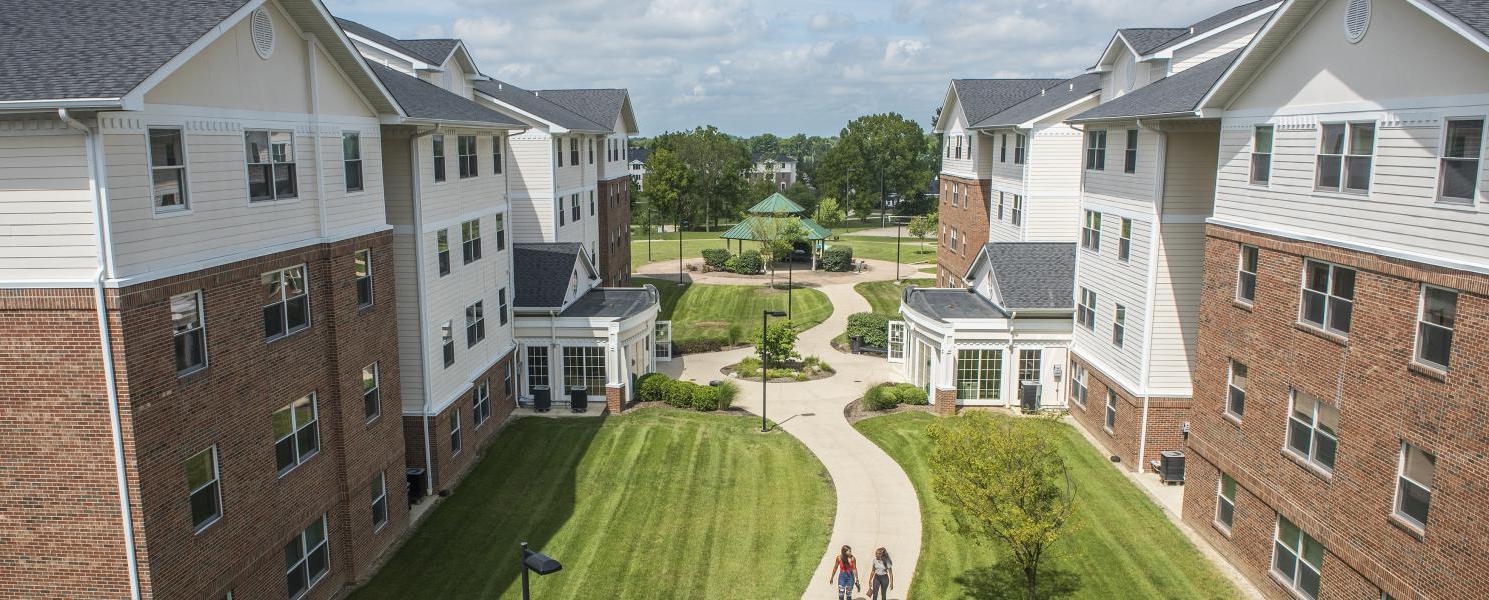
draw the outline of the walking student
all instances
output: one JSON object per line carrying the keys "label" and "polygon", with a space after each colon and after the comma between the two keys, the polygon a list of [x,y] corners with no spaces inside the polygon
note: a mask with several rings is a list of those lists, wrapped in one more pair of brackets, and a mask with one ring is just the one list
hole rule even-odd
{"label": "walking student", "polygon": [[838,600],[851,600],[855,591],[860,588],[855,558],[849,545],[843,545],[840,554],[835,561],[832,574],[829,580],[830,584],[835,581],[838,589],[837,596]]}
{"label": "walking student", "polygon": [[869,600],[887,600],[887,591],[893,588],[893,564],[888,552],[885,548],[881,547],[876,550],[872,566],[871,579],[869,593]]}

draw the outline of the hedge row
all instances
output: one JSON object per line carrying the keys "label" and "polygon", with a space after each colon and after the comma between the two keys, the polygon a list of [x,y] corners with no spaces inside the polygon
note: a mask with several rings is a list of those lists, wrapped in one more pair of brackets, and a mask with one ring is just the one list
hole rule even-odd
{"label": "hedge row", "polygon": [[662,402],[675,407],[703,411],[712,411],[728,409],[737,393],[737,386],[731,381],[723,381],[719,386],[707,386],[685,381],[674,380],[661,373],[651,373],[641,377],[637,384],[637,396],[641,402]]}
{"label": "hedge row", "polygon": [[728,258],[724,263],[724,270],[734,273],[751,275],[760,273],[763,270],[764,262],[760,253],[754,250],[747,250],[736,256]]}
{"label": "hedge row", "polygon": [[850,338],[857,336],[862,336],[864,345],[875,348],[887,348],[887,327],[889,320],[887,316],[881,314],[869,312],[853,313],[847,318],[846,335]]}
{"label": "hedge row", "polygon": [[928,394],[925,390],[912,384],[906,383],[892,384],[886,383],[869,388],[862,400],[862,404],[865,409],[874,411],[887,410],[902,404],[909,405],[928,405]]}
{"label": "hedge row", "polygon": [[843,245],[835,245],[823,252],[819,264],[824,270],[832,272],[844,272],[851,271],[854,265],[853,252],[851,246]]}

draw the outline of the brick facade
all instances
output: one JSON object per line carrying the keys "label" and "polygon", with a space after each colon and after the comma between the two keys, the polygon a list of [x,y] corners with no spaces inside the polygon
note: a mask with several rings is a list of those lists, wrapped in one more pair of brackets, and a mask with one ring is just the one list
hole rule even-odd
{"label": "brick facade", "polygon": [[[1322,569],[1321,598],[1376,598],[1380,589],[1398,598],[1480,598],[1489,585],[1489,538],[1475,533],[1483,531],[1483,479],[1489,471],[1489,442],[1482,433],[1489,427],[1482,405],[1489,388],[1489,277],[1322,245],[1251,233],[1213,225],[1207,228],[1204,286],[1195,378],[1196,397],[1184,517],[1271,597],[1287,594],[1269,573],[1276,516],[1280,513],[1327,547]],[[1357,269],[1351,325],[1348,340],[1320,334],[1297,322],[1305,256]],[[1332,471],[1308,465],[1285,449],[1291,389],[1303,390],[1339,408],[1337,454]],[[1423,282],[1459,290],[1450,371],[1434,375],[1412,366],[1419,294]],[[1401,443],[1416,445],[1437,457],[1427,526],[1418,532],[1393,516]],[[1259,247],[1256,299],[1250,307],[1233,302],[1240,243]],[[1239,420],[1224,415],[1228,361],[1233,359],[1248,365],[1245,411]],[[1220,471],[1238,481],[1235,524],[1228,533],[1213,525]]]}
{"label": "brick facade", "polygon": [[628,175],[599,182],[599,193],[602,204],[599,214],[600,250],[598,259],[603,287],[622,287],[630,285],[631,260],[631,205],[629,189],[630,179]]}
{"label": "brick facade", "polygon": [[[1146,446],[1142,442],[1142,430],[1143,400],[1107,378],[1093,366],[1071,352],[1071,364],[1085,367],[1087,393],[1085,406],[1071,398],[1068,404],[1071,417],[1100,442],[1107,452],[1119,457],[1124,468],[1135,470],[1160,456],[1163,451],[1184,450],[1188,442],[1183,433],[1183,424],[1188,421],[1192,402],[1187,398],[1149,398]],[[1109,390],[1116,393],[1116,413],[1112,427],[1109,431],[1106,426],[1106,415]],[[1142,459],[1137,457],[1140,445],[1144,447]]]}
{"label": "brick facade", "polygon": [[625,385],[613,386],[607,385],[605,392],[606,400],[606,409],[610,415],[620,414],[627,407],[626,395],[627,391]]}
{"label": "brick facade", "polygon": [[[404,460],[397,416],[400,409],[392,268],[374,270],[374,305],[358,310],[352,253],[371,248],[374,265],[392,265],[391,235],[382,233],[331,244],[321,244],[144,283],[113,292],[111,306],[131,496],[134,501],[142,585],[150,598],[257,597],[285,596],[284,544],[323,514],[327,517],[330,569],[308,597],[330,597],[346,584],[368,578],[372,565],[406,527],[406,505],[396,497]],[[7,293],[0,317],[1,343],[23,351],[7,352],[6,373],[22,373],[23,386],[1,387],[0,434],[6,457],[47,456],[46,462],[16,458],[0,483],[11,490],[0,526],[5,555],[31,558],[0,570],[0,598],[127,596],[127,585],[101,358],[90,290]],[[307,266],[310,326],[280,339],[264,340],[262,273],[299,264]],[[310,392],[316,395],[319,451],[282,475],[277,471],[271,414]],[[194,290],[202,291],[208,365],[178,378],[174,361],[169,297]],[[218,457],[222,517],[199,532],[193,532],[184,461],[215,444]],[[380,365],[380,416],[367,420],[363,406],[360,370],[374,361]],[[389,484],[388,523],[372,533],[370,482],[377,472],[385,472]]]}
{"label": "brick facade", "polygon": [[[476,386],[468,387],[457,400],[429,419],[429,431],[433,443],[430,447],[432,462],[430,470],[436,492],[453,489],[463,477],[489,442],[508,420],[515,409],[516,374],[507,380],[508,368],[514,368],[515,349],[496,362],[479,377],[475,382],[487,381],[489,386],[490,417],[478,425],[475,420],[474,409]],[[417,415],[404,415],[403,425],[406,459],[408,468],[425,468],[423,433],[423,418]],[[461,452],[454,453],[452,445],[452,416],[458,412],[460,416],[461,434]]]}
{"label": "brick facade", "polygon": [[[960,280],[965,276],[977,254],[989,240],[989,181],[964,179],[942,174],[938,217],[940,230],[937,251],[937,285],[941,287],[956,287],[964,284]],[[953,228],[957,231],[957,246],[953,249],[950,245],[950,232]],[[956,206],[952,205],[954,187],[956,191]]]}
{"label": "brick facade", "polygon": [[936,388],[934,392],[934,407],[936,414],[944,416],[954,416],[957,411],[957,401],[956,396],[957,392],[955,388],[947,389]]}

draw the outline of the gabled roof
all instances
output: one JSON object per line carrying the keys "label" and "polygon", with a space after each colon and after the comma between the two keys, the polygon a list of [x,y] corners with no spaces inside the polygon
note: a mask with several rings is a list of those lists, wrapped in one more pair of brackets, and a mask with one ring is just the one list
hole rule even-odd
{"label": "gabled roof", "polygon": [[537,308],[556,308],[561,307],[567,294],[570,277],[579,261],[588,262],[582,243],[574,242],[559,243],[525,243],[513,244],[514,263],[523,266],[513,272],[515,293],[514,306]]}
{"label": "gabled roof", "polygon": [[1252,2],[1245,3],[1215,14],[1192,24],[1179,36],[1169,40],[1150,51],[1143,52],[1144,54],[1158,51],[1173,47],[1195,38],[1201,37],[1210,32],[1236,21],[1270,8],[1274,8],[1281,4],[1281,0],[1257,0]]}
{"label": "gabled roof", "polygon": [[1076,255],[1076,244],[1072,242],[1009,242],[986,244],[975,259],[969,273],[984,262],[989,266],[1000,294],[999,302],[1006,309],[1074,309],[1074,290]]}
{"label": "gabled roof", "polygon": [[903,294],[903,301],[907,308],[941,321],[953,319],[1004,319],[1009,317],[1008,313],[990,300],[970,289],[960,288],[931,288],[925,289],[909,286]]}
{"label": "gabled roof", "polygon": [[1082,100],[1100,91],[1102,76],[1098,73],[1088,73],[1064,81],[1043,90],[1039,93],[1009,108],[972,125],[973,129],[981,129],[1016,126],[1036,120]]}
{"label": "gabled roof", "polygon": [[953,79],[943,104],[943,114],[934,129],[939,132],[945,129],[943,124],[949,117],[945,109],[949,107],[954,97],[968,123],[975,124],[989,117],[1033,96],[1049,86],[1059,83],[1062,79]]}
{"label": "gabled roof", "polygon": [[1145,55],[1165,46],[1170,42],[1188,33],[1190,29],[1184,28],[1124,28],[1117,31],[1138,55]]}
{"label": "gabled roof", "polygon": [[536,93],[499,80],[492,79],[473,83],[475,90],[486,97],[519,113],[519,118],[525,117],[549,126],[569,131],[588,133],[610,133],[612,128],[609,124],[596,123],[551,100],[542,97]]}
{"label": "gabled roof", "polygon": [[438,65],[442,63],[444,58],[448,56],[448,51],[442,56],[429,56],[419,49],[404,44],[405,40],[400,40],[375,29],[345,18],[337,18],[336,20],[346,33],[368,40],[376,44],[432,65]]}
{"label": "gabled roof", "polygon": [[638,133],[627,90],[623,89],[557,89],[537,91],[537,95],[553,102],[597,124],[613,129],[613,125],[619,121],[625,123],[625,134]]}
{"label": "gabled roof", "polygon": [[[261,0],[90,0],[86,2],[58,2],[54,0],[0,0],[0,71],[0,109],[73,106],[138,108],[144,93],[265,3]],[[282,0],[278,5],[308,35],[316,37],[329,57],[340,67],[376,111],[395,112],[396,107],[318,0]],[[298,39],[293,32],[279,31],[278,36],[284,44]]]}
{"label": "gabled roof", "polygon": [[779,192],[775,192],[746,211],[752,214],[798,214],[804,212],[805,209]]}
{"label": "gabled roof", "polygon": [[628,148],[628,161],[638,161],[645,163],[648,159],[651,153],[651,150],[647,148],[638,146]]}
{"label": "gabled roof", "polygon": [[1283,0],[1254,0],[1209,16],[1186,27],[1134,28],[1118,29],[1096,63],[1097,68],[1108,61],[1119,42],[1126,45],[1140,58],[1164,58],[1164,51],[1198,40],[1233,25],[1250,21],[1259,15],[1274,10]]}
{"label": "gabled roof", "polygon": [[1482,35],[1489,36],[1489,4],[1481,0],[1428,0],[1439,9],[1457,19]]}
{"label": "gabled roof", "polygon": [[460,44],[460,40],[454,39],[399,39],[399,43],[404,47],[418,52],[422,56],[432,60],[427,61],[434,65],[442,65]]}
{"label": "gabled roof", "polygon": [[1070,118],[1068,122],[1081,122],[1114,119],[1196,115],[1201,101],[1228,68],[1242,52],[1238,49],[1181,72],[1156,81]]}
{"label": "gabled roof", "polygon": [[524,124],[504,114],[481,105],[474,101],[448,91],[436,85],[380,64],[369,62],[370,67],[403,110],[409,120],[439,123],[468,124],[514,129],[526,128]]}

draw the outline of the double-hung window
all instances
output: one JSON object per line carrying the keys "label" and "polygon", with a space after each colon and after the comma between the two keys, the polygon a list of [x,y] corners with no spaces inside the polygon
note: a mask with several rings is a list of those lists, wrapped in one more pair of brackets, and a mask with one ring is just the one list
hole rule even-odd
{"label": "double-hung window", "polygon": [[455,349],[453,335],[453,321],[447,320],[440,327],[443,365],[446,369],[455,363]]}
{"label": "double-hung window", "polygon": [[1137,160],[1138,148],[1138,129],[1133,128],[1126,131],[1124,158],[1124,173],[1135,173]]}
{"label": "double-hung window", "polygon": [[1023,199],[1021,195],[1014,194],[1012,197],[1011,223],[1016,227],[1021,227],[1023,212]]}
{"label": "double-hung window", "polygon": [[310,320],[310,310],[308,302],[308,291],[305,265],[265,273],[260,277],[264,295],[263,316],[263,326],[265,338],[269,340],[277,339],[307,328]]}
{"label": "double-hung window", "polygon": [[1267,185],[1270,181],[1273,144],[1275,128],[1271,125],[1254,126],[1253,135],[1253,147],[1251,155],[1250,176],[1250,183],[1260,185]]}
{"label": "double-hung window", "polygon": [[475,135],[459,135],[457,139],[458,176],[462,179],[478,176],[477,139]]}
{"label": "double-hung window", "polygon": [[1024,164],[1026,159],[1026,154],[1027,138],[1025,134],[1019,133],[1015,133],[1015,140],[1014,163],[1017,164]]}
{"label": "double-hung window", "polygon": [[1007,162],[1008,138],[1007,133],[1004,133],[999,136],[1000,141],[999,162]]}
{"label": "double-hung window", "polygon": [[514,391],[513,386],[513,373],[514,369],[511,362],[508,362],[503,373],[503,386],[504,398],[511,400]]}
{"label": "double-hung window", "polygon": [[1435,472],[1435,456],[1409,443],[1402,443],[1395,513],[1418,527],[1426,527],[1431,499],[1431,493]]}
{"label": "double-hung window", "polygon": [[1082,407],[1086,407],[1088,390],[1086,369],[1083,365],[1072,363],[1071,368],[1071,384],[1069,394],[1072,402]]}
{"label": "double-hung window", "polygon": [[1118,252],[1118,259],[1123,262],[1128,262],[1130,258],[1132,230],[1132,219],[1123,217],[1121,223]]}
{"label": "double-hung window", "polygon": [[434,135],[432,138],[432,150],[434,181],[438,182],[442,182],[446,180],[444,135]]}
{"label": "double-hung window", "polygon": [[1125,340],[1125,321],[1127,310],[1125,306],[1121,304],[1116,304],[1113,320],[1112,342],[1118,349],[1122,348]]}
{"label": "double-hung window", "polygon": [[1248,366],[1231,358],[1229,364],[1227,382],[1226,413],[1238,419],[1244,417],[1248,372]]}
{"label": "double-hung window", "polygon": [[284,547],[288,597],[292,599],[299,598],[327,574],[329,565],[326,519],[323,514],[301,532],[296,534]]}
{"label": "double-hung window", "polygon": [[218,520],[222,515],[220,485],[220,476],[216,445],[214,445],[190,457],[185,464],[186,477],[194,532],[200,532]]}
{"label": "double-hung window", "polygon": [[288,199],[297,197],[296,167],[292,133],[285,131],[246,131],[245,136],[245,147],[250,201]]}
{"label": "double-hung window", "polygon": [[1104,170],[1107,139],[1107,130],[1094,130],[1086,132],[1085,170]]}
{"label": "double-hung window", "polygon": [[380,370],[378,362],[373,362],[362,369],[361,378],[364,403],[364,420],[370,422],[380,414]]}
{"label": "double-hung window", "polygon": [[436,237],[438,270],[440,276],[450,275],[451,267],[448,229],[441,229],[437,231]]}
{"label": "double-hung window", "polygon": [[1089,330],[1094,331],[1095,320],[1095,310],[1097,302],[1097,296],[1095,292],[1085,287],[1080,287],[1080,300],[1077,311],[1077,323],[1085,327]]}
{"label": "double-hung window", "polygon": [[1337,408],[1310,394],[1293,388],[1291,395],[1292,405],[1287,436],[1287,447],[1299,457],[1328,471],[1333,471],[1338,443],[1337,432],[1339,414]]}
{"label": "double-hung window", "polygon": [[1001,192],[997,192],[997,205],[996,220],[1001,221],[1004,219],[1005,209],[1005,193],[1000,191]]}
{"label": "double-hung window", "polygon": [[1437,369],[1445,370],[1449,367],[1456,316],[1457,292],[1451,290],[1429,286],[1423,286],[1421,294],[1419,313],[1416,358],[1419,362]]}
{"label": "double-hung window", "polygon": [[467,347],[469,348],[484,340],[485,335],[484,312],[483,301],[477,301],[465,309],[465,320]]}
{"label": "double-hung window", "polygon": [[588,164],[594,164],[595,156],[595,141],[592,139],[588,141]]}
{"label": "double-hung window", "polygon": [[556,166],[559,167],[564,167],[563,156],[563,140],[559,138],[555,138]]}
{"label": "double-hung window", "polygon": [[956,138],[956,143],[954,153],[954,158],[958,159],[962,159],[962,149],[964,136],[957,135]]}
{"label": "double-hung window", "polygon": [[499,325],[506,325],[509,320],[508,312],[509,306],[508,307],[506,288],[499,288],[498,293]]}
{"label": "double-hung window", "polygon": [[473,414],[476,428],[479,428],[490,417],[489,384],[489,380],[482,380],[476,387],[473,394]]}
{"label": "double-hung window", "polygon": [[346,192],[362,191],[364,187],[362,158],[360,148],[360,134],[356,132],[344,132],[342,138],[343,160],[343,173]]}
{"label": "double-hung window", "polygon": [[1258,268],[1259,264],[1259,250],[1256,246],[1241,245],[1237,275],[1236,300],[1249,305],[1254,302],[1256,293]]}
{"label": "double-hung window", "polygon": [[204,367],[207,363],[202,296],[200,290],[174,296],[170,300],[175,363],[177,375],[183,375]]}
{"label": "double-hung window", "polygon": [[379,530],[387,523],[387,493],[385,477],[384,473],[380,471],[374,475],[370,482],[369,488],[371,503],[370,502],[372,524],[374,533]]}
{"label": "double-hung window", "polygon": [[1100,253],[1101,233],[1101,213],[1090,210],[1084,210],[1084,222],[1081,234],[1081,246],[1086,249]]}
{"label": "double-hung window", "polygon": [[503,136],[492,136],[492,154],[493,174],[500,175],[503,171],[503,147],[502,149],[503,140]]}
{"label": "double-hung window", "polygon": [[319,448],[318,431],[318,408],[315,394],[311,393],[276,411],[272,416],[272,428],[275,440],[275,451],[278,472],[281,476],[306,461],[317,453]]}
{"label": "double-hung window", "polygon": [[503,213],[499,213],[495,215],[496,250],[499,252],[505,249],[505,238],[504,215]]}
{"label": "double-hung window", "polygon": [[1473,204],[1480,174],[1480,160],[1485,119],[1451,119],[1447,121],[1444,141],[1440,162],[1440,199],[1445,202]]}
{"label": "double-hung window", "polygon": [[1215,521],[1228,531],[1232,528],[1234,519],[1237,493],[1237,483],[1233,478],[1222,472],[1219,478],[1216,495],[1217,501]]}
{"label": "double-hung window", "polygon": [[183,131],[179,128],[150,128],[147,134],[153,204],[155,212],[166,212],[188,209],[187,174]]}
{"label": "double-hung window", "polygon": [[571,195],[570,202],[571,216],[571,220],[575,222],[579,221],[582,215],[580,195],[577,193]]}
{"label": "double-hung window", "polygon": [[1293,590],[1308,598],[1318,598],[1320,586],[1320,573],[1325,551],[1324,546],[1287,519],[1279,515],[1277,523],[1272,570],[1274,575],[1278,577]]}
{"label": "double-hung window", "polygon": [[580,162],[578,145],[577,143],[578,139],[573,137],[569,138],[569,164],[572,166],[577,166]]}
{"label": "double-hung window", "polygon": [[1302,293],[1300,321],[1339,335],[1348,335],[1351,323],[1356,272],[1352,269],[1318,261],[1308,260],[1305,265],[1305,279]]}
{"label": "double-hung window", "polygon": [[956,392],[958,400],[985,401],[995,401],[1001,399],[1003,351],[994,349],[962,349],[957,351],[956,374]]}
{"label": "double-hung window", "polygon": [[1107,391],[1104,418],[1104,427],[1109,433],[1115,428],[1115,420],[1117,415],[1118,401],[1118,396],[1114,389],[1108,387]]}
{"label": "double-hung window", "polygon": [[1322,133],[1316,164],[1316,189],[1326,191],[1369,192],[1376,125],[1370,122],[1357,123],[1328,123],[1321,126]]}
{"label": "double-hung window", "polygon": [[590,216],[596,216],[596,194],[594,190],[589,190],[589,212]]}
{"label": "double-hung window", "polygon": [[456,456],[461,452],[462,447],[461,413],[458,404],[449,417],[450,425],[450,439],[451,457]]}
{"label": "double-hung window", "polygon": [[369,248],[354,252],[354,274],[356,289],[357,304],[359,308],[373,305],[373,280],[371,252]]}
{"label": "double-hung window", "polygon": [[480,234],[479,218],[463,222],[461,226],[462,232],[462,246],[463,264],[469,264],[481,258],[482,254],[482,248]]}

